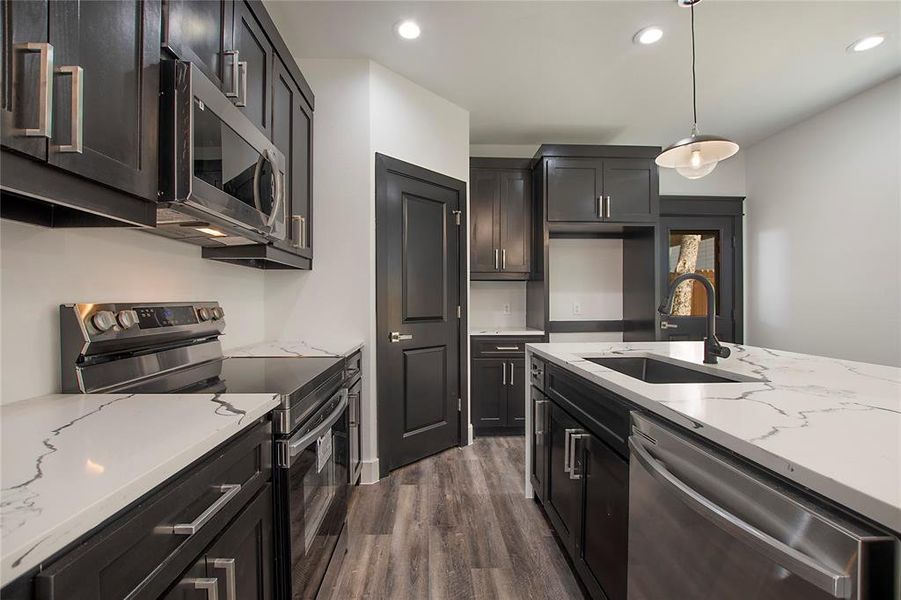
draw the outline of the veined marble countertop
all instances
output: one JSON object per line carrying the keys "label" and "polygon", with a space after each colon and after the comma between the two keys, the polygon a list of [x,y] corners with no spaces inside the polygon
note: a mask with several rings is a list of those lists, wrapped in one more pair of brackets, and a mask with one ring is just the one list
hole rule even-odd
{"label": "veined marble countertop", "polygon": [[[642,343],[548,343],[527,345],[528,350],[669,420],[894,530],[901,533],[901,369],[897,368],[731,344],[732,356],[716,365],[703,365],[703,342],[646,342]],[[715,374],[736,374],[761,381],[748,383],[650,384],[587,361],[585,357],[650,355],[668,362],[681,363]]]}
{"label": "veined marble countertop", "polygon": [[13,403],[0,407],[0,428],[2,432],[2,474],[0,480],[0,539],[2,546],[0,581],[4,585],[51,556],[257,420],[279,404],[274,394],[98,394],[94,395],[58,394]]}
{"label": "veined marble countertop", "polygon": [[327,344],[311,344],[302,340],[268,341],[224,351],[225,355],[231,357],[347,357],[364,347],[364,343],[360,340],[337,342],[331,342]]}
{"label": "veined marble countertop", "polygon": [[469,336],[542,336],[546,333],[542,330],[529,328],[482,328],[470,329]]}

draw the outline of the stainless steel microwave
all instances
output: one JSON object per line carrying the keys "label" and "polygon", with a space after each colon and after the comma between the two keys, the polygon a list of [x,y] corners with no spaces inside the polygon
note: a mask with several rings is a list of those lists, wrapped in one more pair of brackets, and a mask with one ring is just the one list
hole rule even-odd
{"label": "stainless steel microwave", "polygon": [[194,236],[207,236],[207,244],[238,244],[285,240],[287,231],[287,210],[285,204],[285,158],[272,142],[195,66],[186,61],[163,60],[161,66],[160,155],[160,192],[157,227],[170,229],[181,227]]}

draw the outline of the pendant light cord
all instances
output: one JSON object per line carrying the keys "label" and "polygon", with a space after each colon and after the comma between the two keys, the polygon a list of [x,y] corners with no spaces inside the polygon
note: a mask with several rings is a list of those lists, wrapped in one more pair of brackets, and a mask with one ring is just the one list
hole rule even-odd
{"label": "pendant light cord", "polygon": [[692,83],[693,105],[693,119],[694,129],[697,130],[697,110],[696,75],[695,40],[694,8],[694,2],[690,5],[691,21],[691,30],[692,66]]}

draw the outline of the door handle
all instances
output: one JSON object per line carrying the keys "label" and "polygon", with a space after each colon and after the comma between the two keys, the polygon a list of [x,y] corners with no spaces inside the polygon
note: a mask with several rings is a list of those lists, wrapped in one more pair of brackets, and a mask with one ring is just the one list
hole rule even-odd
{"label": "door handle", "polygon": [[230,50],[224,52],[224,55],[231,57],[231,80],[232,86],[230,90],[226,90],[225,93],[226,97],[231,98],[238,98],[239,60],[239,50]]}
{"label": "door handle", "polygon": [[502,249],[502,253],[501,251],[502,257],[502,270],[506,270],[506,249]]}
{"label": "door handle", "polygon": [[40,64],[38,84],[39,88],[38,99],[38,128],[24,128],[24,136],[29,137],[51,137],[52,121],[52,109],[54,50],[52,45],[44,42],[38,43],[31,43],[16,44],[15,49],[26,52],[38,52]]}
{"label": "door handle", "polygon": [[237,69],[239,85],[238,86],[238,94],[235,102],[235,106],[240,107],[246,107],[247,93],[247,85],[248,63],[245,61],[239,61],[237,64]]}
{"label": "door handle", "polygon": [[237,600],[236,587],[236,562],[234,558],[215,558],[211,559],[212,569],[224,569],[226,574],[226,600]]}
{"label": "door handle", "polygon": [[678,324],[670,323],[666,321],[661,321],[660,324],[660,329],[664,330],[669,329],[673,329],[678,328]]}
{"label": "door handle", "polygon": [[502,363],[502,385],[506,386],[507,384],[506,369],[506,363]]}
{"label": "door handle", "polygon": [[499,270],[499,250],[495,248],[494,253],[494,266],[495,270]]}
{"label": "door handle", "polygon": [[574,433],[569,437],[571,438],[570,447],[570,456],[569,460],[570,464],[570,479],[575,480],[581,479],[582,474],[577,472],[576,466],[577,446],[577,441],[588,437],[588,434],[584,433]]}
{"label": "door handle", "polygon": [[608,195],[607,197],[606,195],[605,208],[605,215],[607,219],[611,218],[611,211],[612,197]]}
{"label": "door handle", "polygon": [[65,145],[60,145],[56,150],[61,153],[83,153],[83,68],[80,66],[63,66],[56,68],[55,72],[61,74],[68,74],[71,78],[70,128],[70,143]]}
{"label": "door handle", "polygon": [[513,387],[514,379],[514,363],[510,362],[510,378],[509,385]]}
{"label": "door handle", "polygon": [[565,430],[564,459],[564,473],[570,473],[572,468],[570,461],[571,455],[572,435],[580,431],[578,428],[569,428]]}
{"label": "door handle", "polygon": [[391,343],[399,343],[397,342],[412,340],[414,335],[410,334],[402,334],[399,332],[391,332],[389,338]]}

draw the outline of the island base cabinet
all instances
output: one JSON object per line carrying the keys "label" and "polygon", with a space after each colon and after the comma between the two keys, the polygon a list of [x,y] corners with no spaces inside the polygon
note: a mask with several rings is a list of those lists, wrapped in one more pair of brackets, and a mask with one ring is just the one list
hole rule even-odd
{"label": "island base cabinet", "polygon": [[[574,552],[575,531],[578,524],[581,492],[581,481],[575,478],[570,467],[572,436],[581,432],[578,423],[556,404],[551,403],[548,415],[546,444],[548,461],[546,469],[546,496],[544,500],[545,511],[566,550],[572,556]],[[576,465],[578,470],[582,465]]]}
{"label": "island base cabinet", "polygon": [[581,476],[583,487],[581,496],[580,519],[575,542],[575,566],[591,597],[609,600],[626,600],[628,552],[629,463],[595,436],[583,436],[580,441],[583,470],[576,476]]}

